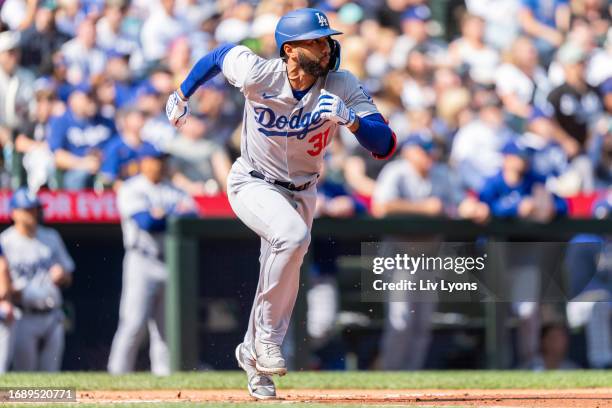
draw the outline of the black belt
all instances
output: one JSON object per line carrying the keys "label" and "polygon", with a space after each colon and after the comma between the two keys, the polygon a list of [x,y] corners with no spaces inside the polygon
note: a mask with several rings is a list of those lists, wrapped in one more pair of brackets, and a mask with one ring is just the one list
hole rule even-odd
{"label": "black belt", "polygon": [[138,247],[132,246],[134,247],[128,247],[127,250],[134,251],[146,257],[153,258],[161,262],[165,262],[165,254],[163,253],[158,253],[156,254]]}
{"label": "black belt", "polygon": [[47,314],[52,312],[57,309],[55,308],[42,308],[44,309],[25,307],[21,307],[22,311],[27,314],[36,314],[38,315],[43,314]]}
{"label": "black belt", "polygon": [[303,191],[310,187],[313,183],[312,181],[298,186],[291,182],[288,182],[271,179],[265,176],[261,173],[255,170],[248,173],[254,177],[265,181],[269,183],[277,185],[285,188],[291,191]]}

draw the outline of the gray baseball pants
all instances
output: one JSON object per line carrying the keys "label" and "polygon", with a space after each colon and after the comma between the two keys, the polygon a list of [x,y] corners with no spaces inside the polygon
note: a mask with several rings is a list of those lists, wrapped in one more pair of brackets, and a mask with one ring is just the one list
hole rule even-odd
{"label": "gray baseball pants", "polygon": [[12,341],[13,335],[12,335],[14,323],[8,324],[5,322],[0,322],[0,374],[4,373],[7,371],[11,361],[12,351],[13,342]]}
{"label": "gray baseball pants", "polygon": [[43,371],[56,372],[60,370],[63,356],[64,346],[64,313],[60,308],[44,313],[30,313],[24,312],[20,319],[15,320],[13,334],[14,338],[13,371]]}
{"label": "gray baseball pants", "polygon": [[149,333],[151,372],[156,375],[170,375],[169,353],[165,337],[164,298],[167,275],[165,264],[158,260],[134,250],[127,250],[124,258],[122,290],[118,328],[113,340],[108,365],[108,371],[112,374],[121,374],[133,371],[137,354],[148,326]]}
{"label": "gray baseball pants", "polygon": [[246,346],[251,348],[255,339],[265,343],[281,345],[285,336],[298,292],[301,266],[310,242],[310,234],[316,202],[316,189],[314,185],[301,192],[294,192],[251,176],[238,160],[232,167],[228,180],[228,197],[232,208],[241,221],[261,237],[259,280],[247,330],[244,340]]}

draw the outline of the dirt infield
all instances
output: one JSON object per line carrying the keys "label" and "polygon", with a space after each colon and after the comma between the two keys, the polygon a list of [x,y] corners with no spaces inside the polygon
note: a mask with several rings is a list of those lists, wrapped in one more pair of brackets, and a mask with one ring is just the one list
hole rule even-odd
{"label": "dirt infield", "polygon": [[[279,402],[294,402],[338,404],[404,404],[434,406],[454,406],[541,407],[566,407],[597,408],[612,407],[612,388],[606,389],[529,390],[348,390],[319,390],[315,389],[299,390],[279,390]],[[137,390],[133,391],[79,391],[78,402],[115,403],[140,402],[248,402],[253,400],[245,390],[160,390],[150,391]]]}

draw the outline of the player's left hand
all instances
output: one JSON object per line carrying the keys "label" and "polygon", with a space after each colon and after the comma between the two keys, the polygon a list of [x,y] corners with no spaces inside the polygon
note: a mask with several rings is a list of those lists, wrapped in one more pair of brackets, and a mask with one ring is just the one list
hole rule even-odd
{"label": "player's left hand", "polygon": [[334,94],[322,89],[316,106],[315,107],[314,112],[319,112],[322,119],[329,120],[343,126],[351,127],[355,123],[356,117],[356,113],[352,108],[348,108],[341,98]]}
{"label": "player's left hand", "polygon": [[49,272],[52,282],[57,286],[66,286],[70,283],[70,279],[71,275],[66,272],[62,266],[58,264],[54,264],[49,270]]}
{"label": "player's left hand", "polygon": [[187,101],[183,100],[176,90],[169,97],[166,104],[166,113],[167,117],[171,124],[177,128],[182,127],[185,123],[189,114],[189,106]]}

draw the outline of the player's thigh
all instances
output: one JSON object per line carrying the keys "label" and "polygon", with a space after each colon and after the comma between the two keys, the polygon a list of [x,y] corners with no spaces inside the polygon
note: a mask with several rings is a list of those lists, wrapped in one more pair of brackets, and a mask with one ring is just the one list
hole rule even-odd
{"label": "player's thigh", "polygon": [[237,216],[250,228],[266,240],[273,242],[293,231],[302,231],[309,228],[298,211],[298,204],[278,188],[260,180],[254,179],[249,185],[242,188],[235,194],[230,194],[230,203]]}
{"label": "player's thigh", "polygon": [[64,349],[65,334],[63,322],[64,320],[64,313],[60,310],[55,310],[48,318],[49,321],[47,330],[40,353],[40,369],[43,371],[58,371],[61,367]]}
{"label": "player's thigh", "polygon": [[38,350],[37,345],[39,341],[39,335],[38,330],[42,325],[41,319],[37,316],[29,315],[25,315],[15,322],[13,336],[14,334],[13,361],[13,366],[16,371],[32,371],[36,369],[38,357]]}
{"label": "player's thigh", "polygon": [[141,255],[134,251],[128,251],[125,256],[123,266],[123,283],[120,310],[120,319],[125,323],[129,322],[134,325],[143,326],[151,312],[154,295],[152,287],[154,283],[149,275],[150,269],[155,266],[153,262],[145,256]]}

